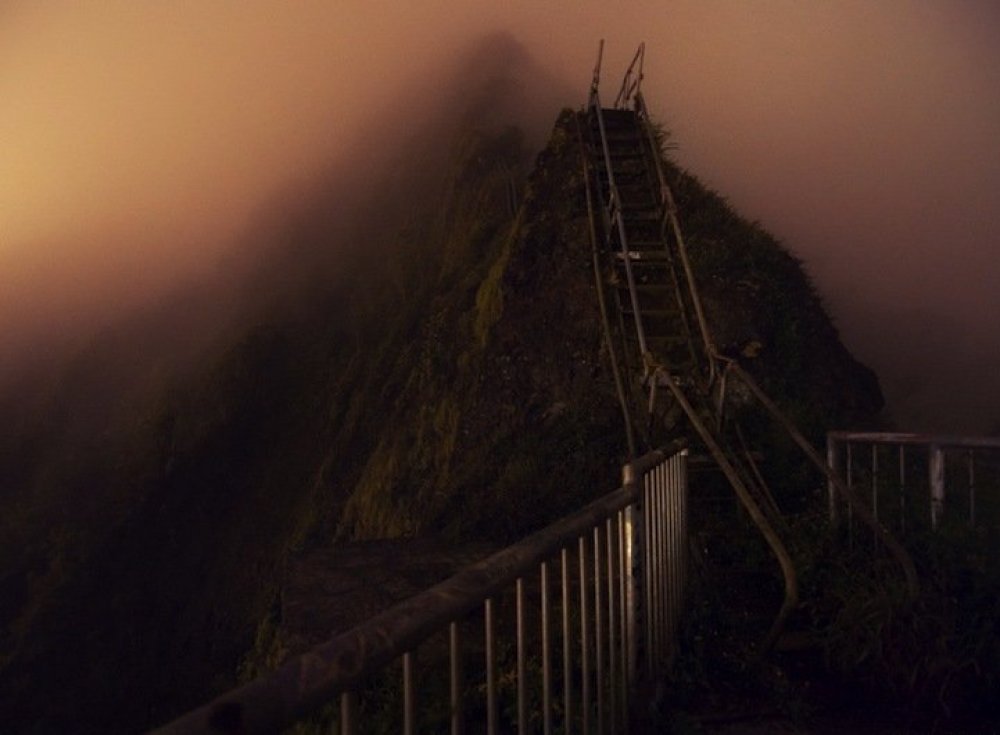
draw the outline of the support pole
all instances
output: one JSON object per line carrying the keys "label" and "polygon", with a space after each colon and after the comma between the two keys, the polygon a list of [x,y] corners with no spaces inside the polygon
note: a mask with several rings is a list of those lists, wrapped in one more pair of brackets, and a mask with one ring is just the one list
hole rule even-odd
{"label": "support pole", "polygon": [[[841,450],[838,441],[828,434],[826,442],[827,465],[831,472],[835,474],[839,471],[839,467],[841,463]],[[837,502],[837,495],[833,480],[828,479],[827,483],[829,516],[830,526],[835,529],[839,526],[839,508]]]}
{"label": "support pole", "polygon": [[944,510],[945,494],[945,464],[944,455],[941,445],[931,444],[929,451],[929,462],[930,490],[931,498],[930,513],[932,530],[937,530],[941,518]]}
{"label": "support pole", "polygon": [[624,508],[624,567],[626,575],[625,596],[625,615],[627,662],[626,679],[630,691],[634,689],[637,681],[638,635],[638,607],[642,552],[642,509],[639,505],[642,501],[642,491],[643,475],[637,472],[633,464],[629,463],[623,466],[623,486],[627,488],[635,487],[638,491],[637,502]]}

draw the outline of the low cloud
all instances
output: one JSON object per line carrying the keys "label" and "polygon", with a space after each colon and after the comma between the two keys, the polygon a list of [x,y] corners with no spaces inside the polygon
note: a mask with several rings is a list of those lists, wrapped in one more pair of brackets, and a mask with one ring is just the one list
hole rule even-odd
{"label": "low cloud", "polygon": [[[58,346],[74,343],[184,284],[217,277],[259,257],[251,232],[271,203],[339,164],[351,180],[341,200],[380,183],[368,174],[386,165],[386,138],[428,110],[452,108],[470,100],[442,82],[459,62],[470,79],[481,73],[464,49],[488,32],[510,32],[538,62],[527,74],[552,82],[528,102],[542,131],[560,108],[584,103],[599,37],[608,38],[603,91],[608,98],[639,40],[647,41],[645,91],[655,114],[674,132],[678,160],[774,232],[808,265],[849,346],[881,374],[895,415],[915,417],[916,395],[904,389],[916,359],[932,387],[996,360],[1000,338],[992,323],[1000,272],[1000,151],[993,140],[1000,125],[1000,13],[989,3],[932,6],[907,0],[807,5],[789,0],[762,3],[638,2],[623,10],[594,2],[488,4],[430,1],[413,6],[387,2],[281,3],[252,0],[246,3],[156,4],[7,3],[0,23],[0,319],[6,347],[0,355],[0,374],[31,359],[48,361]],[[920,411],[922,425],[983,432],[1000,420],[999,380],[984,369],[967,399],[937,401]],[[932,354],[913,344],[935,318],[943,324]],[[506,115],[484,98],[480,114]]]}

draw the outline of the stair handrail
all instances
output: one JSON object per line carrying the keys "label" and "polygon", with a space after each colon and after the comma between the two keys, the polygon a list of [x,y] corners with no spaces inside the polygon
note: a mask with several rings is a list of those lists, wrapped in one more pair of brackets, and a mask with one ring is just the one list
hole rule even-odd
{"label": "stair handrail", "polygon": [[[826,464],[812,445],[802,434],[795,425],[736,361],[721,355],[712,340],[677,215],[677,207],[663,170],[647,108],[641,92],[636,92],[636,111],[653,147],[655,165],[664,199],[664,207],[675,237],[695,311],[704,342],[710,369],[710,385],[717,375],[732,372],[750,391],[764,408],[786,431],[807,457],[827,478],[831,489],[848,502],[857,502],[853,492]],[[859,518],[872,529],[873,533],[899,564],[904,574],[909,599],[914,601],[919,593],[919,583],[912,557],[891,533],[880,524],[865,508],[859,512]]]}
{"label": "stair handrail", "polygon": [[595,85],[591,89],[588,105],[597,120],[603,157],[607,173],[609,201],[604,208],[606,231],[610,237],[612,226],[617,229],[633,314],[640,351],[644,357],[644,363],[648,362],[645,357],[649,355],[639,304],[638,293],[629,256],[628,240],[620,205],[621,201],[614,175],[610,150],[599,92],[596,84],[598,71],[603,50],[603,40],[601,40],[598,60],[598,66],[595,70]]}
{"label": "stair handrail", "polygon": [[911,555],[894,536],[878,520],[854,491],[826,462],[796,426],[741,366],[736,360],[716,355],[716,359],[726,364],[726,370],[732,372],[749,390],[775,421],[779,423],[810,461],[826,478],[830,487],[843,501],[851,504],[858,518],[871,529],[874,535],[900,565],[905,579],[908,599],[912,602],[917,599],[920,587],[915,565]]}
{"label": "stair handrail", "polygon": [[626,109],[630,99],[637,98],[640,93],[640,89],[643,78],[643,73],[645,42],[641,42],[624,76],[614,107],[620,109]]}
{"label": "stair handrail", "polygon": [[705,424],[689,401],[680,385],[664,366],[657,368],[656,377],[662,376],[663,382],[670,390],[729,482],[738,499],[765,540],[778,562],[784,582],[784,595],[781,607],[761,645],[757,655],[762,656],[769,652],[778,640],[786,624],[799,603],[798,576],[790,553],[774,527],[755,499],[712,432]]}
{"label": "stair handrail", "polygon": [[604,44],[604,39],[600,39],[596,63],[593,71],[592,80],[588,102],[588,106],[593,106],[595,99],[597,98],[600,80],[600,74],[603,56]]}
{"label": "stair handrail", "polygon": [[[621,565],[620,575],[621,669],[628,691],[637,686],[633,676],[641,650],[649,666],[653,654],[663,661],[665,639],[676,627],[654,632],[649,612],[640,626],[638,587],[645,585],[648,606],[652,563],[665,575],[667,555],[644,553],[636,529],[642,515],[631,515],[640,503],[648,502],[650,488],[657,482],[664,488],[669,482],[680,505],[668,514],[675,521],[678,555],[671,568],[678,606],[682,597],[686,541],[687,453],[685,442],[673,442],[629,462],[623,469],[622,486],[510,546],[459,571],[452,576],[282,664],[276,670],[221,695],[154,731],[155,735],[177,735],[193,733],[279,733],[340,696],[342,704],[341,716],[351,723],[340,732],[355,732],[350,715],[345,715],[344,704],[351,701],[351,691],[387,665],[510,588],[570,547],[580,545],[597,527],[611,529],[614,518],[619,529],[617,557]],[[672,469],[671,479],[656,480],[654,474]],[[664,594],[656,593],[662,611]],[[622,712],[627,712],[627,699],[623,699]],[[489,731],[497,731],[494,721]]]}
{"label": "stair handrail", "polygon": [[630,461],[636,456],[636,446],[632,415],[626,394],[624,381],[612,341],[611,329],[599,260],[599,241],[595,219],[594,195],[590,169],[592,164],[586,150],[583,131],[579,116],[577,116],[576,132],[581,152],[581,159],[588,218],[588,234],[591,246],[592,264],[604,339],[607,346],[612,368],[612,373],[622,413]]}
{"label": "stair handrail", "polygon": [[637,89],[635,96],[635,109],[653,154],[654,165],[660,189],[661,205],[675,239],[686,281],[689,295],[692,302],[705,351],[709,370],[708,383],[713,384],[717,375],[715,356],[717,352],[707,321],[686,245],[677,214],[677,206],[663,169],[659,146],[656,139],[644,97]]}
{"label": "stair handrail", "polygon": [[[708,389],[720,382],[718,407],[720,426],[724,402],[725,376],[730,372],[743,383],[772,417],[783,427],[812,463],[825,473],[832,488],[846,501],[853,500],[852,491],[826,464],[794,424],[756,384],[737,362],[720,354],[712,338],[677,214],[678,209],[664,171],[661,153],[640,87],[643,75],[644,43],[639,47],[625,76],[615,104],[615,109],[626,109],[630,101],[649,144],[660,189],[660,204],[663,211],[664,225],[670,227],[687,283],[687,289],[701,333],[708,370]],[[650,406],[655,400],[656,388],[662,381],[668,388],[712,453],[742,503],[779,561],[785,584],[785,599],[762,645],[762,652],[767,651],[776,641],[798,601],[797,573],[788,550],[751,495],[748,488],[709,429],[694,410],[681,387],[665,366],[649,361],[637,306],[638,301],[629,261],[623,226],[621,236],[626,274],[644,363],[644,378],[651,378]],[[898,562],[904,574],[909,600],[915,599],[920,589],[912,558],[896,539],[867,512],[863,511],[858,514]],[[616,189],[597,87],[591,89],[591,106],[596,113],[605,157],[613,207],[616,201]]]}

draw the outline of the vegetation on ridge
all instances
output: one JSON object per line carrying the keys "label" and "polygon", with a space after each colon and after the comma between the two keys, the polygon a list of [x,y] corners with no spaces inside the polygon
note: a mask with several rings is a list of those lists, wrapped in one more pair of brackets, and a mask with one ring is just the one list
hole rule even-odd
{"label": "vegetation on ridge", "polygon": [[[5,597],[0,668],[0,707],[24,730],[67,728],[84,721],[109,732],[153,725],[234,683],[239,662],[279,603],[288,561],[304,549],[338,540],[431,533],[451,539],[512,540],[614,485],[625,452],[619,410],[601,340],[573,113],[565,111],[531,172],[522,135],[514,128],[467,130],[442,183],[426,186],[441,195],[397,227],[382,226],[386,242],[365,242],[379,257],[354,252],[344,268],[351,274],[296,295],[297,307],[266,315],[214,358],[156,391],[157,401],[80,456],[66,453],[56,463],[34,464],[32,453],[6,453],[0,473],[25,491],[3,498],[16,522],[2,540]],[[723,349],[744,354],[751,370],[814,436],[831,426],[870,420],[881,405],[876,382],[844,349],[798,263],[758,226],[747,223],[690,175],[671,164],[670,174],[713,327]],[[279,234],[293,246],[326,246],[324,230],[305,221]],[[4,436],[2,447],[44,442],[48,426],[39,425],[25,437]],[[44,513],[25,499],[46,497]]]}

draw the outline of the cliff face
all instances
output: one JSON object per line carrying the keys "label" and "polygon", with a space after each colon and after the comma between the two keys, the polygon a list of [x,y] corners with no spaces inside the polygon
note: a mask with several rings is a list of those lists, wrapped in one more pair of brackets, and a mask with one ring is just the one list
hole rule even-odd
{"label": "cliff face", "polygon": [[[155,724],[234,682],[238,663],[280,595],[288,560],[309,547],[354,539],[430,534],[452,539],[511,540],[614,486],[625,451],[623,428],[600,330],[574,113],[564,111],[534,165],[516,128],[480,128],[463,132],[432,203],[381,236],[390,242],[352,259],[348,278],[298,294],[296,305],[262,321],[197,371],[171,383],[115,446],[117,454],[92,461],[82,474],[63,468],[61,492],[91,493],[101,512],[58,525],[65,533],[18,550],[11,536],[3,581],[22,592],[6,612],[0,708],[26,731],[92,723],[95,730],[131,730]],[[690,175],[671,164],[669,170],[713,330],[722,349],[737,356],[814,437],[827,427],[870,421],[881,406],[877,380],[845,350],[797,261],[758,226],[744,221]],[[3,470],[23,484],[53,481],[39,469],[8,459]]]}

